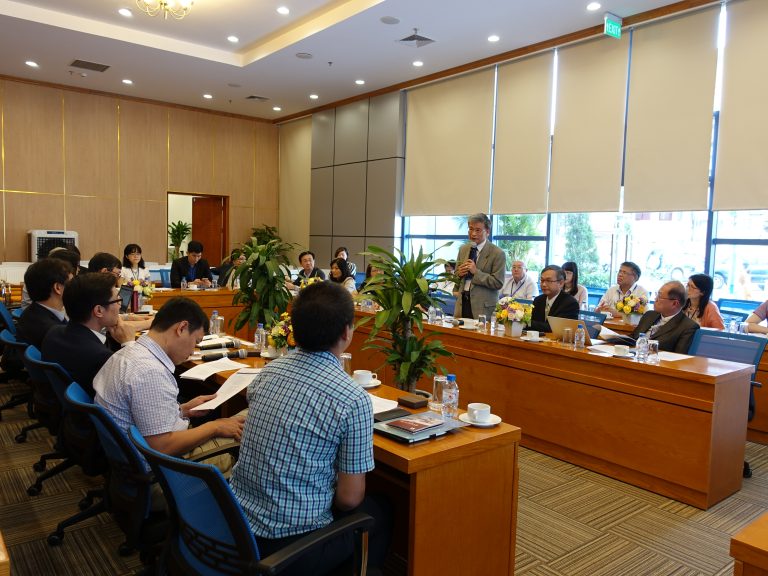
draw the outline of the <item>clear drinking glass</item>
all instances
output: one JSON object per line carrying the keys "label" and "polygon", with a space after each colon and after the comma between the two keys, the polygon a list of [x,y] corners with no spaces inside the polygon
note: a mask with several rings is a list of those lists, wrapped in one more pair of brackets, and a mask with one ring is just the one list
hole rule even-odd
{"label": "clear drinking glass", "polygon": [[477,316],[476,326],[476,330],[480,332],[485,332],[486,328],[487,321],[487,317],[485,314],[481,314]]}
{"label": "clear drinking glass", "polygon": [[435,310],[434,320],[434,324],[437,325],[441,326],[443,325],[444,317],[444,313],[441,307],[436,307]]}
{"label": "clear drinking glass", "polygon": [[749,323],[747,322],[741,322],[739,326],[739,333],[746,334],[750,333],[749,332]]}
{"label": "clear drinking glass", "polygon": [[562,336],[562,344],[565,345],[572,345],[574,341],[573,340],[573,336],[572,329],[570,328],[564,328]]}
{"label": "clear drinking glass", "polygon": [[646,361],[647,365],[648,364],[658,365],[660,361],[659,354],[659,340],[648,340],[648,353]]}
{"label": "clear drinking glass", "polygon": [[347,374],[351,377],[353,375],[352,364],[352,357],[351,353],[345,353],[340,354],[340,358],[342,367]]}
{"label": "clear drinking glass", "polygon": [[442,414],[443,396],[443,392],[444,386],[447,381],[447,377],[443,375],[436,375],[433,379],[433,385],[432,398],[429,400],[428,405],[429,410]]}

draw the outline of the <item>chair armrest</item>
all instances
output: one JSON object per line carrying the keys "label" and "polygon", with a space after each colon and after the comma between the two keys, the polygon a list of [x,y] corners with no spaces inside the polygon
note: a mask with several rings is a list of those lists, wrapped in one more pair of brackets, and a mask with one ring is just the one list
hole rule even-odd
{"label": "chair armrest", "polygon": [[240,444],[239,442],[233,442],[233,443],[211,449],[197,455],[193,458],[187,459],[194,462],[200,462],[207,459],[224,454],[229,453],[237,460],[239,456]]}
{"label": "chair armrest", "polygon": [[762,388],[762,384],[759,382],[753,380],[753,381],[750,382],[751,386],[755,388]]}
{"label": "chair armrest", "polygon": [[[361,511],[333,522],[324,528],[315,531],[263,559],[256,564],[257,573],[271,575],[278,574],[297,560],[320,545],[347,532],[359,530],[366,533],[373,525],[375,519]],[[367,558],[367,551],[362,555]]]}

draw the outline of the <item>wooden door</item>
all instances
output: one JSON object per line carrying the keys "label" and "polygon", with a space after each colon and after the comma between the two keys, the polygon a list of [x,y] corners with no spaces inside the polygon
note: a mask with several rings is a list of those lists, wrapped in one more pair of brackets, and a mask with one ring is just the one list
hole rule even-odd
{"label": "wooden door", "polygon": [[192,204],[192,233],[191,238],[202,243],[204,248],[203,257],[208,261],[210,266],[215,267],[219,265],[225,256],[225,252],[227,244],[227,206],[225,197],[211,196],[194,196]]}

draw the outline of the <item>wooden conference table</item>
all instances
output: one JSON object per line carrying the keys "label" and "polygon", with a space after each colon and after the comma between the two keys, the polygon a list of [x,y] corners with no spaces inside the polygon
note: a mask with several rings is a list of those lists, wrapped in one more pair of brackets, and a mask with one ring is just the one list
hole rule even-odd
{"label": "wooden conference table", "polygon": [[[517,427],[503,423],[490,429],[466,427],[442,437],[412,445],[402,444],[374,433],[374,455],[377,468],[368,476],[368,489],[386,492],[394,505],[393,550],[408,561],[408,574],[414,576],[438,576],[474,574],[514,575],[518,474],[518,447],[522,431]],[[401,392],[387,385],[369,391],[374,395],[395,400]],[[262,359],[248,358],[238,362],[253,366],[263,365]],[[232,372],[213,376],[216,384],[222,384]],[[353,359],[353,369],[365,368],[362,359]]]}
{"label": "wooden conference table", "polygon": [[243,310],[243,305],[232,305],[233,298],[237,291],[221,288],[216,289],[196,290],[164,289],[156,290],[152,298],[148,303],[152,305],[154,309],[158,309],[170,299],[174,297],[183,296],[195,300],[209,317],[215,309],[224,317],[224,326],[227,332],[241,339],[252,340],[253,331],[246,326],[237,331],[234,330],[234,322],[237,316]]}
{"label": "wooden conference table", "polygon": [[[442,361],[447,371],[455,373],[460,387],[460,406],[473,402],[487,402],[503,420],[522,427],[521,445],[689,504],[705,509],[740,490],[746,433],[747,405],[751,366],[698,357],[654,366],[568,349],[556,343],[532,342],[445,327],[430,326],[455,358]],[[367,367],[375,369],[383,363],[375,350],[361,350],[370,329],[366,325],[357,329],[349,351]],[[378,369],[379,377],[385,384],[394,381],[390,370]],[[419,387],[431,390],[431,383],[422,380]]]}

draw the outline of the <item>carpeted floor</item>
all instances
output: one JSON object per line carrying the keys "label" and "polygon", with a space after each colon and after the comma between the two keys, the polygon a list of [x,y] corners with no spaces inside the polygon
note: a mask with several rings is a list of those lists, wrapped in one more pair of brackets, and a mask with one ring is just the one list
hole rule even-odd
{"label": "carpeted floor", "polygon": [[[530,576],[602,576],[731,575],[733,562],[728,553],[730,536],[768,509],[768,446],[747,444],[748,458],[754,469],[754,477],[745,481],[741,491],[706,512],[525,449],[521,449],[516,574]],[[47,432],[35,430],[24,445],[15,443],[14,437],[29,421],[25,409],[4,410],[0,424],[0,529],[11,554],[12,574],[16,576],[112,575],[133,574],[141,568],[137,555],[122,557],[116,551],[123,538],[119,529],[105,514],[68,529],[62,547],[49,547],[45,539],[59,521],[77,511],[77,504],[87,489],[98,486],[98,481],[85,477],[75,468],[45,482],[41,495],[32,498],[25,492],[36,476],[31,466],[52,444]],[[0,403],[19,387],[0,384]]]}

